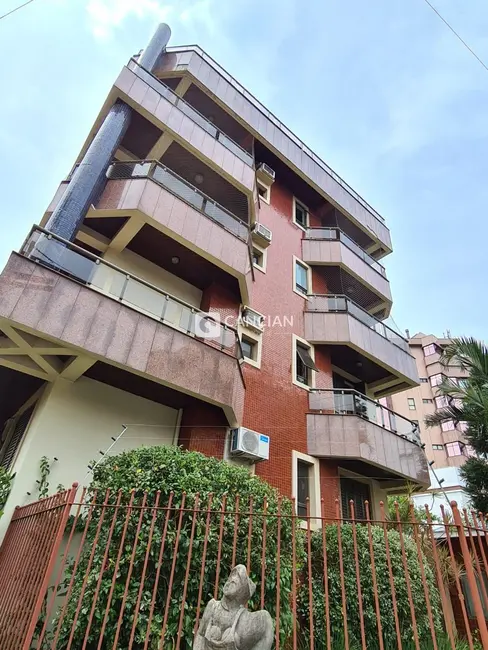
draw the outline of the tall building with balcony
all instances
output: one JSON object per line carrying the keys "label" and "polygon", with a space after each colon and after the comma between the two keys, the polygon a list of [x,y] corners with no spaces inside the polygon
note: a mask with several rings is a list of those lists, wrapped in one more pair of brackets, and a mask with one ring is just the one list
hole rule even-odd
{"label": "tall building with balcony", "polygon": [[448,406],[448,398],[438,394],[438,386],[446,379],[461,384],[467,377],[467,372],[454,363],[447,365],[441,361],[443,349],[451,342],[449,338],[439,338],[419,333],[409,339],[410,350],[416,361],[420,384],[391,396],[387,402],[396,412],[418,423],[421,438],[429,461],[433,461],[433,467],[438,469],[446,467],[461,467],[472,452],[464,436],[466,427],[464,422],[457,422],[448,419],[440,425],[427,428],[424,419],[438,410]]}
{"label": "tall building with balcony", "polygon": [[393,302],[382,258],[391,252],[390,233],[382,217],[265,107],[198,46],[168,47],[169,28],[162,24],[142,55],[129,61],[113,85],[68,178],[61,183],[49,207],[18,252],[12,253],[0,277],[0,380],[4,397],[0,404],[1,464],[17,473],[9,504],[23,503],[35,493],[40,457],[49,458],[52,485],[88,479],[91,459],[144,444],[174,444],[248,465],[283,493],[296,498],[299,512],[319,514],[323,498],[325,514],[334,515],[336,497],[345,509],[353,498],[358,516],[364,516],[366,498],[375,514],[381,499],[407,482],[428,485],[427,463],[414,422],[379,404],[378,399],[418,384],[416,365],[407,341],[385,324]]}

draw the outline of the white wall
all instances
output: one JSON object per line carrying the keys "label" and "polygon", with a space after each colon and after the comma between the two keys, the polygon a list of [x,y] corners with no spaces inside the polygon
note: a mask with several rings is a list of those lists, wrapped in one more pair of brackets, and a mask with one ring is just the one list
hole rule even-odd
{"label": "white wall", "polygon": [[[134,253],[126,249],[120,253],[116,253],[110,250],[104,255],[104,259],[120,267],[129,273],[141,278],[168,293],[186,302],[195,307],[199,308],[201,303],[202,294],[201,290],[155,264]],[[175,270],[178,268],[175,264]]]}
{"label": "white wall", "polygon": [[16,475],[4,515],[0,520],[0,539],[15,507],[38,498],[39,461],[42,456],[59,459],[52,463],[49,481],[52,492],[60,482],[67,488],[75,481],[89,483],[90,477],[86,477],[89,461],[101,459],[99,450],[105,451],[112,443],[112,436],[116,437],[121,433],[123,424],[150,425],[156,426],[130,426],[124,435],[112,450],[112,454],[143,445],[170,445],[176,443],[179,411],[150,401],[85,377],[73,383],[60,379],[47,386],[37,405],[12,468]]}

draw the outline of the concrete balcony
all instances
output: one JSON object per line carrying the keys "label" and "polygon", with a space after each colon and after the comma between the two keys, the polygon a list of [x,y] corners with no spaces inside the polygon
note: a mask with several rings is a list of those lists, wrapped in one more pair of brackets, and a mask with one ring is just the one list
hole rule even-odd
{"label": "concrete balcony", "polygon": [[[330,345],[334,358],[334,348],[356,350],[355,366],[360,363],[364,373],[370,374],[362,378],[377,397],[388,393],[387,389],[392,387],[396,390],[417,385],[419,381],[414,357],[410,354],[407,340],[371,315],[345,296],[335,295],[309,295],[304,316],[305,330],[305,337],[310,343]],[[340,351],[337,360],[332,359],[333,363],[342,367]]]}
{"label": "concrete balcony", "polygon": [[[233,427],[241,422],[244,397],[244,384],[239,361],[241,354],[236,330],[217,323],[199,310],[114,266],[78,247],[36,228],[25,243],[20,255],[13,253],[0,277],[0,327],[20,328],[25,336],[45,340],[44,347],[61,348],[64,355],[88,355],[95,361],[100,360],[222,408]],[[0,349],[0,364],[9,360],[4,349]],[[7,350],[12,356],[16,350]],[[30,358],[26,373],[32,364]]]}
{"label": "concrete balcony", "polygon": [[302,244],[302,258],[304,262],[313,265],[326,265],[342,267],[379,296],[386,304],[386,310],[389,314],[392,300],[389,281],[387,280],[385,268],[367,253],[347,235],[338,228],[311,228],[306,231]]}
{"label": "concrete balcony", "polygon": [[212,123],[166,85],[131,59],[128,67],[124,68],[114,85],[115,90],[124,101],[140,112],[150,121],[193,153],[204,160],[211,167],[221,174],[248,196],[249,200],[254,200],[255,182],[254,160],[252,155],[226,135],[217,129]]}
{"label": "concrete balcony", "polygon": [[340,459],[346,463],[355,463],[365,475],[383,477],[385,486],[391,481],[389,487],[402,487],[399,478],[424,487],[429,485],[428,460],[422,448],[418,428],[415,424],[356,391],[335,389],[311,391],[309,395],[309,412],[307,417],[308,454],[319,457]]}
{"label": "concrete balcony", "polygon": [[[142,223],[150,225],[237,278],[244,303],[249,303],[252,284],[251,265],[249,246],[249,225],[167,167],[155,161],[138,161],[134,162],[114,162],[106,173],[109,179],[100,198],[87,215],[85,225],[90,226],[90,219],[117,217],[128,217],[133,221],[134,229],[128,223],[125,229],[127,237],[122,232],[117,234],[117,240],[110,243],[112,248],[119,250],[129,242],[128,236],[135,234]],[[60,186],[43,219],[43,224],[55,208],[67,187],[69,180]]]}

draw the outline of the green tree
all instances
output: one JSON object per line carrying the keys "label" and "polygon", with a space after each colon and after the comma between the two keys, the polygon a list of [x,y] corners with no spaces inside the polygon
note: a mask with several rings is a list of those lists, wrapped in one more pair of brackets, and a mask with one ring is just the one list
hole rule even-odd
{"label": "green tree", "polygon": [[441,362],[447,365],[454,363],[470,374],[460,385],[448,377],[438,388],[438,393],[448,399],[448,405],[426,418],[425,422],[428,427],[439,425],[446,420],[466,423],[467,428],[464,435],[477,455],[468,459],[461,469],[461,474],[466,482],[466,490],[470,497],[473,507],[478,511],[488,513],[488,348],[484,343],[473,338],[455,338],[443,351]]}

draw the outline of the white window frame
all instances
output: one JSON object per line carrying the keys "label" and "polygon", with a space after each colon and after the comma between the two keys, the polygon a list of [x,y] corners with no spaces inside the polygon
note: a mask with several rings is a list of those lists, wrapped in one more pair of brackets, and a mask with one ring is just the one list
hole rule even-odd
{"label": "white window frame", "polygon": [[[321,499],[320,476],[320,463],[319,459],[304,453],[292,449],[292,497],[298,500],[298,462],[299,460],[309,465],[311,469],[310,492],[310,528],[313,530],[321,527]],[[300,525],[304,528],[308,527],[307,521],[302,520]],[[317,518],[314,521],[313,517]]]}
{"label": "white window frame", "polygon": [[315,362],[315,353],[314,346],[304,339],[292,333],[292,383],[308,391],[314,388],[316,384],[315,371],[310,370],[310,385],[305,384],[297,380],[297,366],[296,362],[297,348],[297,343],[300,343],[302,346],[307,348],[313,361]]}
{"label": "white window frame", "polygon": [[266,273],[267,263],[267,249],[262,247],[257,244],[253,242],[252,244],[252,248],[257,250],[260,253],[261,257],[262,265],[259,265],[253,262],[253,267],[263,273]]}
{"label": "white window frame", "polygon": [[411,398],[407,398],[407,399],[408,410],[412,410],[410,411],[416,410],[416,405],[415,398],[409,397]]}
{"label": "white window frame", "polygon": [[[296,294],[305,299],[308,299],[308,297],[312,292],[312,276],[311,267],[296,256],[293,256],[293,274],[292,272],[293,280],[293,290]],[[307,294],[302,293],[297,289],[296,276],[296,265],[299,264],[306,270],[307,274]]]}
{"label": "white window frame", "polygon": [[[305,232],[309,227],[310,219],[310,212],[308,207],[301,201],[294,196],[293,195],[292,218],[292,222],[299,228]],[[305,209],[307,215],[306,222],[306,226],[302,226],[301,224],[296,221],[296,205],[297,203],[303,208]]]}
{"label": "white window frame", "polygon": [[238,329],[238,333],[240,341],[244,337],[247,339],[252,341],[256,346],[256,359],[251,359],[243,356],[243,362],[247,364],[256,368],[261,368],[262,348],[262,334],[255,332],[249,328],[239,324]]}
{"label": "white window frame", "polygon": [[[264,201],[265,203],[269,205],[270,204],[271,186],[272,185],[268,185],[258,180],[256,182],[257,184],[257,188],[259,199]],[[259,194],[259,187],[263,190],[265,190],[265,194],[263,195]]]}

